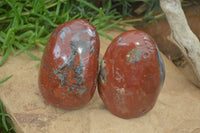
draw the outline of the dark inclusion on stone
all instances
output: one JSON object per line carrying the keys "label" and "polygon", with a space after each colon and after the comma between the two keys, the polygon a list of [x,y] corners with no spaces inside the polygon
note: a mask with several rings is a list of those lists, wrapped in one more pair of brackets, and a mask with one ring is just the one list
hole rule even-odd
{"label": "dark inclusion on stone", "polygon": [[141,50],[139,48],[135,48],[131,50],[131,52],[130,50],[126,56],[128,62],[130,63],[134,63],[140,61],[142,56]]}
{"label": "dark inclusion on stone", "polygon": [[106,60],[102,60],[100,67],[100,73],[99,78],[100,76],[100,81],[103,83],[105,83],[106,79],[106,75],[107,73],[105,69],[106,62],[104,61]]}
{"label": "dark inclusion on stone", "polygon": [[[71,51],[72,49],[71,54],[67,61],[61,66],[56,70],[53,70],[55,75],[57,75],[60,79],[61,83],[61,87],[65,88],[68,90],[65,92],[69,92],[77,90],[79,90],[75,93],[83,94],[86,90],[87,88],[83,86],[85,80],[83,74],[85,67],[81,54],[87,52],[88,49],[90,49],[86,47],[88,46],[87,43],[84,41],[71,41],[70,43]],[[82,49],[82,53],[79,53],[78,51],[80,47]],[[76,59],[80,58],[79,59],[79,60]]]}

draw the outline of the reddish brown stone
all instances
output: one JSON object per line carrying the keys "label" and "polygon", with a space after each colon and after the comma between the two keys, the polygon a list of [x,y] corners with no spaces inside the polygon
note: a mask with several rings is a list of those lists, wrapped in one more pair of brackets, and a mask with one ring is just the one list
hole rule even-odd
{"label": "reddish brown stone", "polygon": [[165,75],[164,65],[157,48],[155,43],[151,37],[145,33],[141,31],[136,30],[132,30],[123,33],[114,39],[108,48],[106,52],[102,61],[100,70],[99,79],[99,84],[98,88],[99,94],[108,110],[112,113],[122,118],[128,118],[137,117],[143,115],[152,109],[155,103],[163,83]]}
{"label": "reddish brown stone", "polygon": [[99,50],[100,44],[98,35],[93,25],[86,21],[81,19],[70,21],[61,25],[54,31],[49,39],[44,53],[42,59],[40,67],[39,78],[39,85],[40,91],[45,100],[49,103],[62,108],[69,109],[75,109],[80,107],[84,105],[89,102],[93,95],[95,91],[97,75],[98,71],[98,60]]}

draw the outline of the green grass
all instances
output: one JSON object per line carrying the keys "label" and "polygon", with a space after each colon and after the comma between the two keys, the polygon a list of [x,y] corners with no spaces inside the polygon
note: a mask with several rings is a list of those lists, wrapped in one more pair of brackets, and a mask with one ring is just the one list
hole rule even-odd
{"label": "green grass", "polygon": [[[38,47],[42,50],[44,49],[48,39],[52,32],[57,27],[61,24],[67,21],[80,18],[85,19],[91,22],[97,29],[102,35],[107,36],[103,32],[103,28],[109,26],[111,20],[117,20],[121,17],[116,10],[112,9],[104,11],[102,11],[106,9],[99,8],[88,2],[83,0],[72,1],[70,0],[45,0],[47,1],[39,0],[7,0],[3,1],[0,1],[0,30],[1,28],[0,35],[1,33],[0,40],[0,50],[1,48],[0,55],[4,57],[0,62],[0,67],[4,64],[8,57],[11,52],[15,55],[17,55],[24,52],[31,57],[36,60],[40,60],[40,58],[32,54],[28,49]],[[112,37],[107,37],[110,39]]]}
{"label": "green grass", "polygon": [[[15,133],[15,131],[13,129],[13,125],[10,118],[11,116],[8,114],[7,114],[5,110],[2,101],[1,103],[1,98],[0,100],[0,133]],[[11,75],[9,76],[4,79],[0,81],[0,84],[4,83],[6,81],[12,77],[14,75]]]}
{"label": "green grass", "polygon": [[6,81],[12,77],[14,75],[11,75],[9,76],[4,79],[0,81],[0,84],[4,83]]}
{"label": "green grass", "polygon": [[5,112],[5,110],[2,102],[1,101],[0,99],[0,133],[15,133],[15,131],[13,129],[13,125],[10,118],[11,116]]}
{"label": "green grass", "polygon": [[[98,0],[96,1],[90,0],[30,0],[4,0],[0,2],[0,41],[0,55],[4,57],[0,62],[1,67],[6,61],[8,57],[11,52],[15,55],[17,55],[24,52],[31,57],[36,60],[40,60],[40,58],[30,52],[29,49],[38,47],[43,51],[47,42],[47,41],[53,30],[61,24],[67,21],[75,19],[85,19],[92,23],[96,28],[98,33],[108,39],[112,40],[112,38],[104,33],[104,30],[111,28],[121,29],[115,25],[119,23],[123,24],[128,23],[134,26],[148,23],[150,21],[155,21],[156,23],[157,17],[153,16],[159,7],[159,4],[157,0]],[[146,4],[149,8],[141,19],[137,19],[137,21],[131,20],[133,21],[122,21],[122,19],[128,16],[132,16],[131,11],[132,13],[133,8],[131,8],[133,4],[138,2],[142,2]]]}

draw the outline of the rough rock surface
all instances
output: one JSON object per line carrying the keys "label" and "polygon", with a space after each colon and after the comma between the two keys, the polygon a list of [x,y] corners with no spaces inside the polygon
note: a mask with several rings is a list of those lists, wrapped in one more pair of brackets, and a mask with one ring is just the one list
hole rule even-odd
{"label": "rough rock surface", "polygon": [[[7,62],[0,69],[0,80],[12,74],[15,75],[6,82],[0,85],[0,98],[6,107],[7,112],[11,114],[17,133],[69,133],[114,133],[118,132],[133,133],[146,133],[144,132],[153,133],[200,133],[200,89],[197,88],[186,79],[183,75],[167,58],[163,56],[166,69],[166,79],[162,90],[159,96],[156,104],[152,110],[144,116],[127,120],[119,118],[113,115],[106,109],[97,92],[97,90],[92,100],[85,106],[80,109],[71,111],[59,109],[45,103],[39,92],[38,85],[38,70],[40,69],[34,66],[39,62],[31,59],[25,53],[15,57],[10,56]],[[101,58],[110,42],[110,41],[100,37],[101,45]],[[109,34],[115,37],[120,34],[119,32],[109,31]],[[31,51],[37,56],[41,56],[43,54],[35,50]]]}

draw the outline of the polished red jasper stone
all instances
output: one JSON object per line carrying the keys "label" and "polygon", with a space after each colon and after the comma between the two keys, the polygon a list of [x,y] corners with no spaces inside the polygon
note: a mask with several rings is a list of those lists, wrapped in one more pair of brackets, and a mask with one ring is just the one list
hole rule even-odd
{"label": "polished red jasper stone", "polygon": [[165,75],[164,65],[158,50],[155,43],[151,37],[145,33],[141,31],[137,30],[132,30],[123,33],[114,39],[107,49],[102,61],[100,70],[99,79],[99,84],[98,88],[99,94],[108,110],[112,113],[122,118],[128,118],[137,117],[143,115],[153,108],[163,83]]}
{"label": "polished red jasper stone", "polygon": [[42,57],[39,74],[39,88],[42,95],[47,102],[56,106],[66,109],[75,109],[80,107],[84,105],[89,102],[93,95],[95,91],[96,84],[98,71],[98,62],[99,50],[100,44],[98,35],[93,25],[86,21],[87,20],[77,19],[65,23],[59,26],[52,34],[49,39]]}

